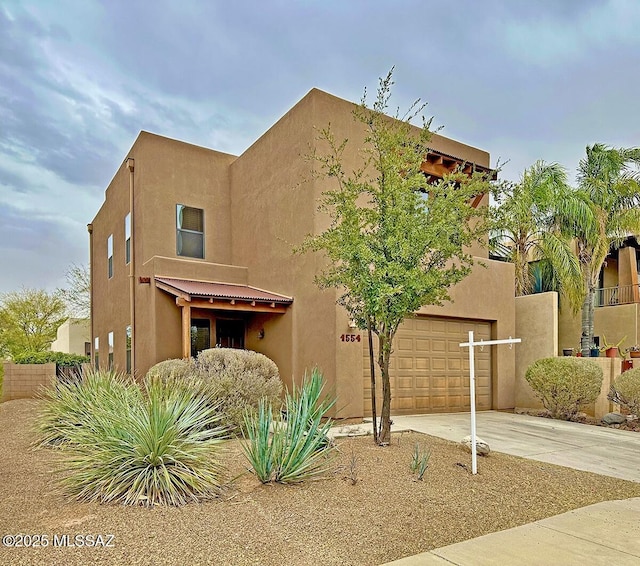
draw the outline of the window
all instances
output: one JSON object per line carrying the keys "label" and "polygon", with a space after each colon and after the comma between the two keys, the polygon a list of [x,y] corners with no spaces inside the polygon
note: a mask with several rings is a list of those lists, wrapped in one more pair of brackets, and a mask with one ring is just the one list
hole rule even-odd
{"label": "window", "polygon": [[108,269],[108,278],[113,278],[113,235],[109,235],[107,242],[107,247]]}
{"label": "window", "polygon": [[96,370],[99,370],[99,338],[95,336],[94,341],[94,365]]}
{"label": "window", "polygon": [[177,209],[177,255],[182,256],[204,259],[204,213],[202,209],[194,208],[178,204]]}
{"label": "window", "polygon": [[131,260],[131,216],[129,212],[125,217],[125,264],[129,264]]}
{"label": "window", "polygon": [[113,355],[114,347],[113,349],[114,341],[114,333],[109,331],[108,336],[108,367],[109,369],[113,369]]}
{"label": "window", "polygon": [[131,355],[132,331],[131,326],[127,326],[126,329],[126,373],[131,373]]}

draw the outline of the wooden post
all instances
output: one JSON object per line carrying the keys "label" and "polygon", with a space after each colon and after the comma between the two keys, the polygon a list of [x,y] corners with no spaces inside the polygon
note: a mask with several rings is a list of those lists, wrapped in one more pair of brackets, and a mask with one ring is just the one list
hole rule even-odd
{"label": "wooden post", "polygon": [[183,358],[189,358],[191,355],[191,307],[189,303],[185,301],[181,301],[182,315],[182,354]]}

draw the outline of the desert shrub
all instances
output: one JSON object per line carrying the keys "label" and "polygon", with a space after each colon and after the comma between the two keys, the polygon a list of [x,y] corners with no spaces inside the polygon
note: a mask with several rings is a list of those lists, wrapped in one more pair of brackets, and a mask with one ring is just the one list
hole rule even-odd
{"label": "desert shrub", "polygon": [[601,390],[603,375],[602,369],[595,362],[572,357],[543,358],[533,363],[527,370],[525,378],[545,407],[554,418],[573,419],[582,407],[595,401]]}
{"label": "desert shrub", "polygon": [[154,379],[159,379],[166,382],[178,381],[195,376],[195,366],[193,358],[187,359],[171,359],[160,362],[151,367],[146,375],[149,380]]}
{"label": "desert shrub", "polygon": [[206,384],[210,398],[215,400],[224,416],[224,424],[234,431],[240,431],[244,424],[245,411],[255,412],[258,408],[259,402],[263,399],[274,407],[279,405],[282,385],[276,364],[264,355],[253,351],[222,348],[215,348],[200,352],[195,363],[198,377]]}
{"label": "desert shrub", "polygon": [[244,422],[244,411],[257,412],[260,399],[265,399],[267,403],[275,407],[279,405],[282,385],[276,364],[264,355],[253,351],[222,348],[203,350],[196,359],[176,359],[164,361],[152,367],[145,377],[145,384],[158,380],[175,388],[187,388],[193,395],[205,398],[209,404],[217,407],[221,414],[221,424],[234,433],[241,432]]}
{"label": "desert shrub", "polygon": [[615,379],[611,387],[608,397],[611,401],[620,405],[629,411],[629,413],[640,416],[640,367],[623,372]]}
{"label": "desert shrub", "polygon": [[99,414],[104,413],[108,415],[128,411],[129,406],[138,402],[142,395],[137,385],[125,374],[107,370],[87,370],[80,380],[59,382],[43,390],[39,395],[44,402],[36,421],[36,429],[40,445],[57,445],[73,441],[75,434]]}
{"label": "desert shrub", "polygon": [[327,457],[333,448],[327,436],[331,423],[330,419],[322,422],[323,417],[336,401],[323,395],[323,378],[318,370],[314,369],[310,378],[305,374],[301,388],[294,388],[293,393],[287,393],[285,400],[286,422],[276,421],[273,417],[274,413],[268,401],[264,399],[259,400],[257,413],[245,411],[245,441],[243,445],[244,452],[258,478],[264,483],[272,481],[283,483],[293,483],[315,478],[325,472],[329,461]]}
{"label": "desert shrub", "polygon": [[68,473],[62,480],[64,486],[76,499],[84,501],[117,502],[125,504],[150,506],[158,504],[179,505],[212,497],[219,492],[224,471],[217,457],[218,448],[226,434],[224,428],[219,426],[220,417],[217,409],[201,397],[193,397],[186,388],[177,388],[154,378],[146,384],[144,395],[138,395],[125,412],[114,409],[98,411],[71,435],[71,443],[65,452],[64,467]]}

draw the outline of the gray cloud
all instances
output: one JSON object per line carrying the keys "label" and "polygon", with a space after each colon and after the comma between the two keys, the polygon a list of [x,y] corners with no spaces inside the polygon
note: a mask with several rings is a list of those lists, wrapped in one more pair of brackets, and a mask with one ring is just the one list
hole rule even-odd
{"label": "gray cloud", "polygon": [[141,128],[238,155],[313,86],[357,102],[365,85],[375,91],[377,77],[397,65],[394,103],[404,108],[421,95],[445,135],[490,151],[493,158],[510,159],[502,176],[513,179],[538,158],[560,162],[573,171],[587,144],[599,141],[616,145],[640,145],[640,119],[635,100],[640,85],[639,4],[633,0],[589,0],[517,2],[463,0],[459,2],[362,0],[293,3],[282,0],[218,2],[155,0],[23,2],[6,0],[0,8],[0,260],[15,267],[0,277],[0,292],[35,280],[50,288],[71,261],[85,262],[87,242],[85,224],[94,216],[113,173]]}

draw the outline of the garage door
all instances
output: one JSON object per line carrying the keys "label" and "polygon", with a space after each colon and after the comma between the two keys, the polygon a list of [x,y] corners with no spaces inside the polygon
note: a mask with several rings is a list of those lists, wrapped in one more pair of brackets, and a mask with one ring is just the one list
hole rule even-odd
{"label": "garage door", "polygon": [[[419,317],[405,320],[396,334],[390,368],[392,395],[392,415],[466,411],[470,409],[468,348],[460,348],[459,344],[468,341],[468,331],[473,330],[475,339],[490,340],[490,323],[466,320],[429,317]],[[491,347],[486,347],[482,350],[475,348],[476,392],[476,407],[480,410],[490,410],[492,405],[491,394],[492,385],[491,370]],[[371,415],[370,370],[367,340],[364,340],[363,354],[365,415]],[[378,414],[381,406],[380,372],[376,362]]]}

